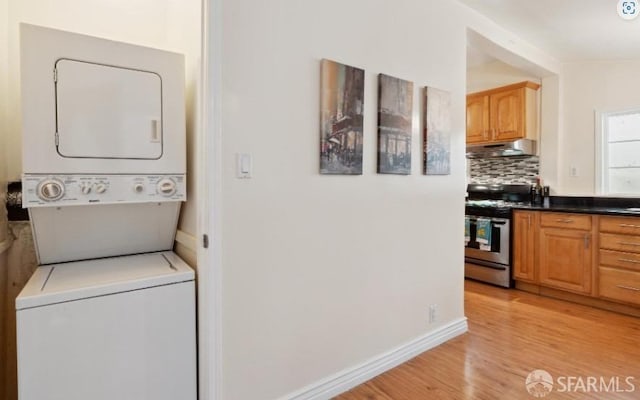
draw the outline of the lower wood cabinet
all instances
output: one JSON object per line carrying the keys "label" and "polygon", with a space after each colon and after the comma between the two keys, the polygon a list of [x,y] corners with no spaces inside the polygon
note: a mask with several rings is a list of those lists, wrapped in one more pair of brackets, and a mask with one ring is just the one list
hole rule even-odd
{"label": "lower wood cabinet", "polygon": [[513,259],[513,274],[515,280],[568,291],[585,295],[591,295],[593,286],[593,246],[592,217],[588,215],[516,210],[514,214]]}
{"label": "lower wood cabinet", "polygon": [[599,269],[599,293],[601,297],[613,300],[640,305],[640,272],[601,266]]}
{"label": "lower wood cabinet", "polygon": [[539,264],[539,280],[540,284],[584,294],[591,294],[592,284],[592,260],[593,256],[591,235],[591,231],[557,228],[550,228],[540,227]]}
{"label": "lower wood cabinet", "polygon": [[516,281],[523,282],[522,289],[562,298],[568,298],[580,302],[633,315],[640,316],[640,240],[640,217],[596,215],[539,211],[515,210],[513,216],[513,276]]}
{"label": "lower wood cabinet", "polygon": [[536,267],[538,223],[538,212],[526,211],[518,210],[514,212],[513,219],[514,232],[513,237],[513,278],[517,280],[533,283],[537,283],[537,271]]}

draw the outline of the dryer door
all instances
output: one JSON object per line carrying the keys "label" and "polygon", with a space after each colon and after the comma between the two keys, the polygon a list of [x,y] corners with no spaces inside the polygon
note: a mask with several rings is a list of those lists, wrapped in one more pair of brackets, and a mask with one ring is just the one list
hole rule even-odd
{"label": "dryer door", "polygon": [[124,159],[159,159],[163,153],[162,86],[161,77],[156,73],[68,59],[59,59],[55,65],[56,111],[56,148],[61,156],[71,158]]}

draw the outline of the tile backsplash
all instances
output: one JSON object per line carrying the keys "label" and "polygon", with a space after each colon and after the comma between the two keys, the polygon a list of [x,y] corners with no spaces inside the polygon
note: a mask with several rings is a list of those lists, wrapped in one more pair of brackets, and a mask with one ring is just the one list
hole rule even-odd
{"label": "tile backsplash", "polygon": [[526,156],[524,157],[507,157],[467,159],[469,171],[469,183],[478,184],[534,184],[536,178],[539,174],[539,157],[535,156]]}

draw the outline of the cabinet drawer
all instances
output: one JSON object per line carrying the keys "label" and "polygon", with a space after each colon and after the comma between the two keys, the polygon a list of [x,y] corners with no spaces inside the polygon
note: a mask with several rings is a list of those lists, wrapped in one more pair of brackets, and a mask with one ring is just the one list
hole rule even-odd
{"label": "cabinet drawer", "polygon": [[623,268],[632,270],[640,272],[640,254],[606,250],[601,249],[599,253],[600,256],[599,261],[600,265]]}
{"label": "cabinet drawer", "polygon": [[623,235],[607,233],[602,233],[599,235],[600,243],[600,248],[605,249],[636,253],[640,253],[640,236],[630,235]]}
{"label": "cabinet drawer", "polygon": [[601,232],[615,233],[636,235],[640,235],[640,218],[628,217],[621,217],[601,216],[600,219],[599,228]]}
{"label": "cabinet drawer", "polygon": [[629,303],[640,304],[640,272],[636,272],[604,267],[599,267],[599,292],[600,296],[610,299]]}
{"label": "cabinet drawer", "polygon": [[592,218],[590,215],[563,213],[553,213],[543,212],[540,216],[540,224],[544,227],[552,227],[572,229],[591,230]]}

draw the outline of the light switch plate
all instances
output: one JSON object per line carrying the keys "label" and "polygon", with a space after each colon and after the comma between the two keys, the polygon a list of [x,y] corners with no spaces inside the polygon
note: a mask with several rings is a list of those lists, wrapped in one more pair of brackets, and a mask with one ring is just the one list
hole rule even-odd
{"label": "light switch plate", "polygon": [[250,154],[244,153],[237,153],[236,156],[236,175],[238,179],[247,179],[251,178],[252,174],[252,158]]}

